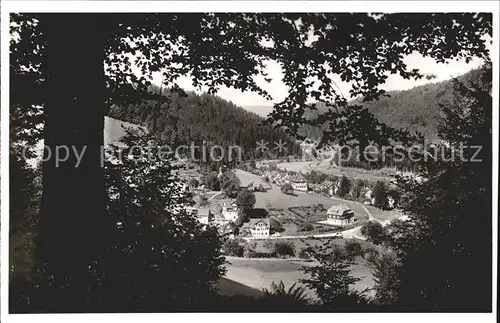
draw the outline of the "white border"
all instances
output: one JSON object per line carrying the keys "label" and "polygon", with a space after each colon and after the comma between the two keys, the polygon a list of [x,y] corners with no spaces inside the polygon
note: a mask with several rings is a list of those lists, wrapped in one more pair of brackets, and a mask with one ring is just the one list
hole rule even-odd
{"label": "white border", "polygon": [[135,1],[26,1],[4,0],[1,7],[6,7],[9,12],[15,11],[30,12],[115,12],[285,12],[397,12],[498,12],[498,3],[494,1],[384,1],[240,1]]}
{"label": "white border", "polygon": [[0,229],[1,233],[0,254],[0,277],[1,281],[0,286],[0,312],[2,321],[8,310],[8,267],[9,251],[8,247],[9,235],[9,218],[8,214],[9,206],[9,149],[9,84],[9,49],[8,12],[2,2],[0,11],[1,19],[1,33],[0,37],[1,43],[1,93],[1,120],[0,127],[1,137],[0,148],[1,146],[0,163],[1,170],[0,177],[0,186],[1,203],[0,208],[1,224]]}
{"label": "white border", "polygon": [[[498,45],[500,5],[497,1],[321,1],[232,1],[191,1],[187,2],[175,1],[14,1],[1,2],[1,85],[1,175],[1,245],[1,320],[11,322],[31,321],[36,322],[81,322],[92,320],[103,322],[114,320],[122,322],[136,322],[142,319],[161,322],[184,319],[185,315],[189,315],[189,319],[197,319],[216,322],[232,322],[236,319],[249,322],[261,319],[270,320],[278,318],[289,321],[301,321],[305,318],[298,314],[135,314],[69,314],[47,315],[8,315],[8,235],[8,196],[9,184],[8,179],[9,115],[9,88],[9,44],[8,21],[10,12],[178,12],[315,12],[472,12],[492,12],[494,41],[491,54],[493,65],[493,231],[493,312],[489,314],[433,314],[429,313],[391,314],[361,314],[357,313],[335,314],[312,314],[316,320],[367,321],[372,323],[393,321],[398,322],[440,322],[447,321],[456,323],[463,322],[495,322],[497,307],[497,274],[498,216],[498,187],[499,85],[499,49]],[[475,295],[462,295],[467,299]]]}

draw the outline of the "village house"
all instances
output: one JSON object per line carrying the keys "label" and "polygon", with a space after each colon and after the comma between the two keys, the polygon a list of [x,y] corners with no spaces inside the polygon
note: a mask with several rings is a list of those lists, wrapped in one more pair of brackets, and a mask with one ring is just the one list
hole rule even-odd
{"label": "village house", "polygon": [[222,215],[227,221],[231,221],[233,222],[237,220],[238,218],[239,213],[239,209],[235,202],[234,201],[230,203],[227,203],[225,202],[222,208]]}
{"label": "village house", "polygon": [[194,207],[190,206],[188,206],[187,208],[186,206],[186,211],[188,215],[197,216],[198,213],[198,209]]}
{"label": "village house", "polygon": [[318,189],[320,193],[330,195],[330,191],[334,183],[333,182],[329,180],[325,180],[320,184]]}
{"label": "village house", "polygon": [[305,141],[300,144],[301,151],[303,160],[307,160],[314,159],[314,148],[315,148],[317,144],[307,139]]}
{"label": "village house", "polygon": [[334,205],[330,207],[327,211],[327,223],[330,224],[342,227],[351,223],[354,221],[354,212],[348,207],[342,204]]}
{"label": "village house", "polygon": [[292,177],[290,181],[292,186],[294,190],[301,191],[307,191],[308,189],[307,181],[304,176],[300,173],[299,172],[296,176]]}
{"label": "village house", "polygon": [[322,191],[327,193],[330,197],[337,195],[338,191],[340,187],[340,181],[333,181],[327,180],[320,185],[322,185],[321,189]]}
{"label": "village house", "polygon": [[214,214],[212,212],[209,208],[201,208],[197,210],[197,218],[200,223],[204,225],[207,225],[213,222],[214,218]]}
{"label": "village house", "polygon": [[372,190],[368,187],[363,187],[362,191],[361,189],[360,197],[362,198],[363,202],[363,204],[367,205],[371,205],[374,204],[374,199],[372,196]]}
{"label": "village house", "polygon": [[253,238],[261,239],[268,238],[269,238],[270,234],[270,222],[269,218],[264,218],[260,219],[256,218],[258,219],[250,219],[250,221],[243,224],[242,231],[243,232],[250,233]]}
{"label": "village house", "polygon": [[340,187],[340,180],[339,180],[335,182],[334,183],[331,188],[331,194],[330,194],[331,196],[338,195],[338,194]]}
{"label": "village house", "polygon": [[236,225],[234,223],[230,222],[226,222],[226,223],[218,227],[218,231],[221,236],[224,236],[234,239],[236,233],[238,229]]}

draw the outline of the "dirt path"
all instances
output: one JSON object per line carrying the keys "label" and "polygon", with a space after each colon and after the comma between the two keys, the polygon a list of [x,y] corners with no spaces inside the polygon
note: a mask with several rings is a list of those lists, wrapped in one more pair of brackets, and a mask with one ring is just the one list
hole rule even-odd
{"label": "dirt path", "polygon": [[208,201],[212,200],[213,199],[217,196],[223,193],[223,191],[220,191],[218,192],[209,198]]}

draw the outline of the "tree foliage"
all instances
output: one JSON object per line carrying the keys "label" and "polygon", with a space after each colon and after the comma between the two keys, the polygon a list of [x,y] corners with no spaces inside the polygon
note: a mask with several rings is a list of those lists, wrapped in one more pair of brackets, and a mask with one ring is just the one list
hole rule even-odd
{"label": "tree foliage", "polygon": [[[422,179],[401,176],[398,181],[406,197],[403,207],[410,217],[409,221],[396,221],[388,227],[388,248],[394,260],[383,259],[376,274],[382,281],[376,285],[384,299],[388,299],[401,309],[407,308],[422,310],[457,310],[486,311],[491,310],[491,211],[491,128],[492,124],[491,67],[486,65],[480,82],[467,84],[455,81],[455,99],[453,104],[442,105],[444,116],[439,125],[439,135],[446,144],[439,147],[449,153],[452,148],[459,152],[460,146],[481,146],[475,161],[471,159],[476,153],[476,149],[462,148],[463,158],[440,158],[422,161]],[[475,295],[465,301],[462,295]],[[481,279],[464,279],[464,277],[481,277]]]}
{"label": "tree foliage", "polygon": [[364,224],[361,228],[361,232],[366,238],[367,236],[367,241],[368,241],[376,245],[379,245],[386,240],[386,235],[387,233],[385,229],[382,225],[382,224],[376,221],[371,221]]}
{"label": "tree foliage", "polygon": [[375,185],[373,190],[374,204],[377,207],[384,210],[388,209],[388,189],[386,183],[383,181],[377,181]]}
{"label": "tree foliage", "polygon": [[356,200],[356,199],[360,198],[361,193],[363,189],[366,185],[366,183],[365,181],[361,179],[357,179],[354,184],[352,188],[352,198]]}
{"label": "tree foliage", "polygon": [[222,247],[222,251],[225,255],[238,257],[242,257],[244,252],[244,246],[239,240],[235,239],[227,239],[224,243]]}
{"label": "tree foliage", "polygon": [[242,189],[238,194],[235,201],[238,207],[245,211],[247,211],[253,208],[256,202],[255,194],[252,192],[246,189]]}
{"label": "tree foliage", "polygon": [[[408,143],[417,139],[406,131],[392,128],[380,122],[366,107],[351,104],[337,88],[331,77],[334,73],[351,85],[349,94],[366,102],[385,94],[381,87],[390,72],[407,79],[423,77],[419,70],[410,70],[404,62],[405,55],[417,52],[441,62],[451,59],[485,58],[488,54],[482,36],[492,34],[491,14],[450,13],[444,14],[316,14],[207,13],[199,14],[136,14],[12,14],[11,21],[12,38],[10,63],[11,105],[28,111],[32,106],[43,106],[45,144],[53,149],[61,144],[87,150],[80,167],[73,168],[74,156],[62,167],[56,167],[54,154],[43,163],[43,191],[37,252],[37,266],[45,278],[39,286],[51,286],[49,297],[36,305],[54,311],[53,302],[60,301],[57,310],[72,311],[99,299],[99,309],[110,311],[118,303],[127,305],[118,309],[156,310],[160,308],[190,306],[203,297],[211,281],[219,275],[217,254],[210,252],[217,244],[208,231],[200,232],[203,238],[186,230],[194,228],[193,220],[180,213],[176,214],[184,226],[173,220],[168,206],[174,206],[182,193],[158,190],[147,176],[154,173],[162,185],[170,182],[162,175],[170,169],[168,164],[163,171],[148,165],[145,174],[111,165],[107,174],[101,166],[104,118],[112,104],[124,106],[157,97],[150,91],[153,72],[163,73],[163,87],[182,93],[176,82],[181,76],[190,75],[194,85],[214,95],[221,86],[255,92],[267,99],[273,99],[255,76],[267,76],[264,68],[266,60],[275,60],[283,69],[282,83],[290,89],[286,98],[275,104],[269,119],[293,135],[301,123],[323,124],[322,142],[349,143],[365,147],[370,141],[385,145],[392,140]],[[105,178],[124,185],[131,177],[142,190],[120,186],[120,192],[132,198],[119,205],[107,202]],[[341,260],[334,265],[324,281],[344,292],[348,265]],[[452,170],[441,175],[431,174],[439,185],[454,185],[456,195],[471,191]],[[482,239],[477,245],[469,239],[460,255],[473,254],[466,267],[486,268],[483,258],[474,255],[475,246],[484,247]],[[310,98],[327,105],[330,109],[313,120],[305,120],[304,111]],[[485,186],[492,176],[472,176],[478,169],[471,167],[465,171],[472,188]],[[432,301],[444,290],[447,295],[464,295],[438,284],[440,275],[436,275],[430,282],[439,285],[427,299]],[[456,203],[446,206],[457,216],[463,212],[474,213],[477,209]],[[114,216],[129,216],[121,222],[131,231],[115,235]],[[124,291],[106,295],[105,288],[93,288],[97,276],[105,280],[102,286],[113,286]],[[478,189],[465,197],[490,205],[485,193]],[[88,303],[75,305],[75,300],[88,299],[89,288],[98,294]],[[453,121],[457,126],[478,118],[460,118]],[[142,252],[153,259],[151,267],[144,263]],[[105,255],[116,255],[120,261],[108,263]],[[438,222],[442,209],[430,208]],[[411,211],[421,214],[429,213],[415,205]],[[136,221],[138,214],[145,217],[140,221],[150,226],[139,226]],[[166,217],[150,219],[154,211]],[[318,279],[310,282],[323,291]],[[474,289],[463,281],[456,286]],[[111,283],[102,277],[101,273],[116,280]],[[156,239],[144,241],[143,233]],[[159,228],[173,229],[166,235]],[[111,239],[120,237],[114,248]],[[427,192],[435,192],[435,187],[426,187]],[[480,219],[472,224],[489,224]],[[480,271],[475,277],[489,277]],[[482,104],[485,96],[474,98]],[[409,260],[410,268],[420,267]],[[158,250],[166,247],[166,257]],[[314,273],[316,278],[323,278],[323,274]],[[23,299],[18,294],[10,299]],[[72,230],[76,222],[80,230]],[[151,126],[154,117],[146,121]],[[454,240],[445,238],[443,244]],[[174,288],[163,288],[170,283]]]}
{"label": "tree foliage", "polygon": [[279,220],[274,217],[270,217],[270,233],[279,233],[285,231],[285,229]]}
{"label": "tree foliage", "polygon": [[352,276],[350,268],[354,263],[352,257],[344,252],[340,247],[336,246],[331,239],[320,246],[310,247],[306,250],[311,257],[319,262],[319,265],[312,267],[304,267],[303,271],[311,277],[309,278],[300,280],[315,291],[323,304],[331,305],[335,304],[343,306],[356,306],[362,295],[352,290],[352,285],[361,279]]}
{"label": "tree foliage", "polygon": [[[114,105],[111,109],[109,115],[117,119],[146,126],[156,137],[164,139],[171,149],[175,149],[201,164],[215,163],[219,159],[226,164],[233,164],[241,160],[249,160],[253,158],[274,158],[278,156],[271,150],[266,151],[256,150],[258,141],[272,142],[282,140],[286,145],[288,153],[299,153],[300,148],[294,139],[279,129],[275,129],[270,125],[263,124],[264,119],[237,106],[217,96],[205,93],[200,95],[193,92],[187,92],[185,96],[162,89],[163,97],[159,98],[160,89],[153,84],[150,89],[158,94],[158,98],[121,106]],[[214,159],[210,158],[211,148],[217,145],[224,148],[223,154],[217,154],[221,149],[213,149]]]}
{"label": "tree foliage", "polygon": [[214,191],[220,191],[221,187],[221,184],[217,175],[217,173],[213,172],[209,172],[206,174],[204,174],[201,180],[203,184],[207,188]]}
{"label": "tree foliage", "polygon": [[[199,308],[214,292],[213,285],[224,273],[224,260],[220,253],[221,245],[217,231],[211,228],[203,229],[196,219],[186,212],[186,206],[192,204],[192,198],[184,183],[173,174],[178,167],[173,165],[168,155],[153,160],[130,151],[121,152],[117,146],[107,150],[114,158],[106,163],[106,186],[108,197],[107,210],[115,225],[108,228],[108,241],[100,241],[106,247],[85,273],[79,275],[79,280],[62,281],[50,279],[45,272],[40,272],[33,287],[27,291],[11,285],[11,295],[19,297],[13,305],[16,311],[31,310],[39,311],[69,309],[73,311],[118,311],[124,308],[134,311],[161,311]],[[157,156],[159,144],[150,137],[130,133],[123,141],[129,147],[135,146],[150,147],[153,155]],[[87,291],[85,300],[80,299],[77,291],[84,286]],[[127,158],[118,159],[122,154]]]}
{"label": "tree foliage", "polygon": [[284,183],[281,187],[281,191],[286,194],[293,194],[294,190],[291,184],[287,183]]}
{"label": "tree foliage", "polygon": [[297,283],[292,284],[287,290],[282,280],[277,284],[272,282],[270,290],[264,288],[264,292],[269,296],[273,296],[279,298],[283,301],[288,300],[291,306],[299,304],[302,305],[307,304],[311,302],[309,298],[306,293],[306,290],[304,286],[298,286]]}
{"label": "tree foliage", "polygon": [[350,180],[344,175],[343,175],[340,181],[339,189],[338,191],[338,195],[341,197],[347,196],[350,192],[352,184]]}
{"label": "tree foliage", "polygon": [[221,178],[220,179],[220,184],[221,188],[228,197],[235,198],[238,194],[241,182],[234,172],[228,170],[228,171],[224,172]]}
{"label": "tree foliage", "polygon": [[199,186],[199,182],[196,178],[192,178],[189,182],[189,186],[193,188],[197,188]]}

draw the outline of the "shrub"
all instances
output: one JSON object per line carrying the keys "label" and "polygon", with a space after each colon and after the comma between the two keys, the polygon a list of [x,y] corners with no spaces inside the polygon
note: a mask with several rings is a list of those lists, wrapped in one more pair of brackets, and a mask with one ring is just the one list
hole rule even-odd
{"label": "shrub", "polygon": [[264,240],[263,247],[267,249],[272,253],[276,252],[275,251],[275,244],[273,240],[269,239],[268,238],[265,242]]}
{"label": "shrub", "polygon": [[311,256],[308,251],[308,248],[301,248],[297,253],[297,257],[304,259],[310,259],[311,257]]}
{"label": "shrub", "polygon": [[244,246],[243,257],[250,258],[254,257],[255,252],[256,244],[253,240],[252,242],[248,242],[244,244]]}
{"label": "shrub", "polygon": [[351,183],[349,179],[344,175],[343,176],[341,179],[338,194],[339,196],[344,197],[348,195],[351,189],[352,184]]}
{"label": "shrub", "polygon": [[280,222],[276,218],[272,217],[270,219],[270,229],[271,233],[280,232],[286,231],[285,230]]}
{"label": "shrub", "polygon": [[356,200],[356,199],[360,198],[360,195],[362,190],[366,185],[365,181],[361,179],[357,179],[352,189],[352,198]]}
{"label": "shrub", "polygon": [[256,202],[256,199],[254,193],[253,193],[247,189],[242,189],[238,194],[235,201],[238,207],[244,210],[248,210],[253,208]]}
{"label": "shrub", "polygon": [[296,286],[297,282],[292,285],[287,289],[285,287],[283,281],[280,281],[279,285],[274,282],[271,285],[271,290],[266,289],[262,290],[269,296],[278,297],[282,302],[286,302],[292,305],[297,304],[307,304],[311,301],[307,296],[306,292],[306,288],[303,286]]}
{"label": "shrub", "polygon": [[209,173],[203,176],[202,179],[202,183],[209,189],[215,191],[220,191],[220,183],[216,173],[214,172],[209,172]]}
{"label": "shrub", "polygon": [[239,257],[243,256],[243,254],[245,250],[244,246],[238,240],[234,239],[229,239],[224,242],[222,249],[223,254],[230,256],[234,256]]}
{"label": "shrub", "polygon": [[199,186],[199,182],[196,178],[192,178],[189,182],[189,186],[193,188],[197,188]]}
{"label": "shrub", "polygon": [[346,255],[347,255],[353,259],[364,256],[365,252],[362,246],[358,241],[354,240],[346,240],[344,247],[344,248]]}
{"label": "shrub", "polygon": [[381,209],[386,210],[388,207],[388,190],[386,184],[382,181],[377,181],[374,188],[373,193],[375,201],[374,202],[374,206],[375,206]]}
{"label": "shrub", "polygon": [[199,205],[203,207],[209,205],[209,203],[208,198],[204,195],[202,195],[200,196]]}
{"label": "shrub", "polygon": [[307,222],[303,222],[298,225],[298,231],[310,231],[314,229],[314,227],[311,223]]}
{"label": "shrub", "polygon": [[228,197],[235,198],[238,193],[238,192],[240,185],[240,181],[238,177],[231,171],[226,171],[222,176],[220,181],[221,183],[220,185],[224,192]]}
{"label": "shrub", "polygon": [[276,255],[281,257],[294,256],[295,254],[295,246],[292,242],[288,241],[279,241],[279,240],[275,242],[275,253]]}
{"label": "shrub", "polygon": [[367,236],[367,241],[368,241],[377,245],[381,244],[385,239],[386,237],[386,231],[384,227],[378,222],[369,222],[367,223],[361,227],[361,232],[366,238]]}
{"label": "shrub", "polygon": [[288,183],[286,183],[282,185],[281,190],[283,193],[288,194],[293,194],[294,191],[292,185]]}

